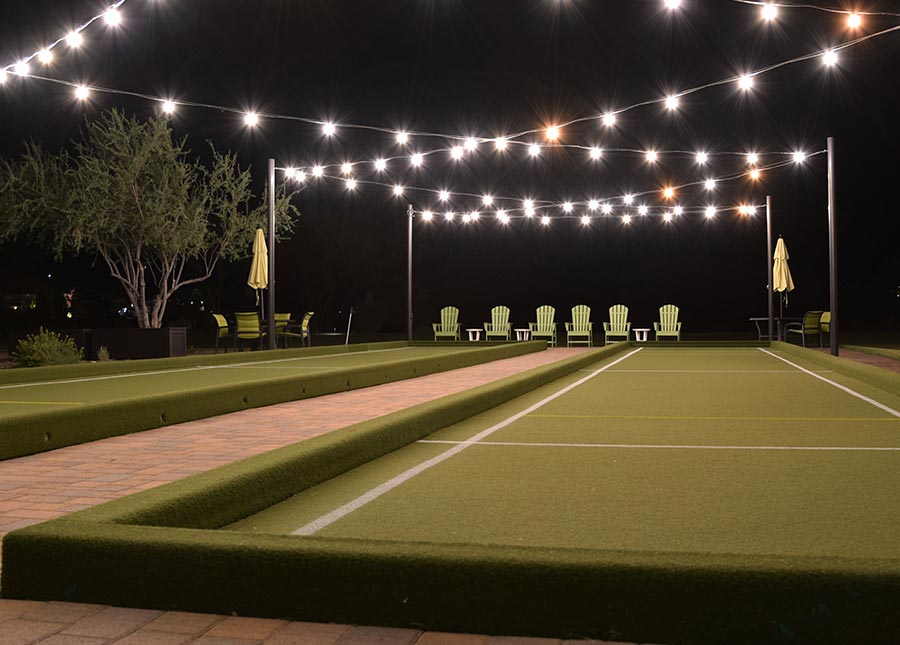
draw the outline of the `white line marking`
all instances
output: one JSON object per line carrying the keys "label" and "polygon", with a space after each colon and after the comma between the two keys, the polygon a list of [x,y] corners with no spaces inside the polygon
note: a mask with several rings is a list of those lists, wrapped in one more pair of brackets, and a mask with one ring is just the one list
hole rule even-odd
{"label": "white line marking", "polygon": [[[798,372],[791,370],[650,370],[652,369],[638,370],[619,369],[607,371],[610,373],[695,373],[699,374],[706,373],[733,373],[737,374],[752,373],[767,373],[790,374],[798,374]],[[831,373],[831,370],[815,370],[819,373]],[[579,370],[582,371],[590,371],[588,370]]]}
{"label": "white line marking", "polygon": [[[490,441],[476,443],[480,446],[552,447],[605,448],[651,449],[719,450],[786,450],[809,451],[875,451],[900,452],[900,447],[840,447],[822,446],[818,447],[804,446],[752,446],[722,445],[632,444],[595,444],[575,443],[571,444],[555,443],[520,442],[503,442]],[[473,442],[441,440],[421,440],[416,443],[433,444],[444,444],[473,445]]]}
{"label": "white line marking", "polygon": [[266,364],[305,360],[312,360],[342,357],[361,354],[404,351],[414,348],[405,347],[391,349],[348,352],[331,355],[274,359],[263,361],[251,361],[224,365],[198,366],[186,368],[127,373],[126,374],[108,375],[75,379],[46,381],[6,385],[0,385],[0,389],[11,389],[36,386],[74,383],[154,375],[216,369],[224,369],[236,367],[256,366]]}
{"label": "white line marking", "polygon": [[292,535],[311,535],[348,515],[421,473],[459,453],[470,445],[476,443],[574,389],[601,373],[631,356],[643,348],[637,348],[624,356],[594,371],[590,374],[548,396],[540,401],[475,435],[465,442],[460,442],[444,452],[398,475],[349,502],[293,531]]}
{"label": "white line marking", "polygon": [[765,349],[757,348],[761,351],[790,365],[803,372],[835,387],[876,407],[883,410],[896,417],[900,417],[900,412],[871,398],[870,398],[836,382],[821,376]]}

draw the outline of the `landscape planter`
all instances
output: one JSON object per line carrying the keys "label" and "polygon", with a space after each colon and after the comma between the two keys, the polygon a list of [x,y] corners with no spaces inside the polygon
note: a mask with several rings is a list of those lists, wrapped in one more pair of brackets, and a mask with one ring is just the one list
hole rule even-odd
{"label": "landscape planter", "polygon": [[129,328],[104,328],[92,330],[90,349],[86,348],[85,358],[89,360],[97,360],[97,353],[101,347],[106,347],[110,359],[119,360],[173,357],[187,355],[187,327],[164,327],[153,329]]}

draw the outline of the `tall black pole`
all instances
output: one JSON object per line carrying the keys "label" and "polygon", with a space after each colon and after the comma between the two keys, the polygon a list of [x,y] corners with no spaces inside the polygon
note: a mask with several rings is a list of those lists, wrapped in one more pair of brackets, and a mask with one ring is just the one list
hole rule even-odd
{"label": "tall black pole", "polygon": [[268,161],[268,300],[267,327],[268,349],[276,349],[275,322],[275,160],[271,158]]}
{"label": "tall black pole", "polygon": [[407,288],[408,326],[408,340],[413,341],[413,230],[414,208],[410,203],[407,211],[408,219],[407,242],[408,246],[407,263],[407,275],[408,283]]}
{"label": "tall black pole", "polygon": [[828,179],[828,216],[830,303],[829,307],[831,314],[830,329],[830,343],[831,355],[839,356],[838,327],[838,290],[836,252],[836,228],[835,221],[836,213],[834,169],[834,137],[827,137]]}
{"label": "tall black pole", "polygon": [[774,289],[772,233],[772,197],[767,195],[766,202],[767,245],[767,256],[768,286],[767,296],[768,304],[768,337],[770,344],[773,339],[774,329]]}

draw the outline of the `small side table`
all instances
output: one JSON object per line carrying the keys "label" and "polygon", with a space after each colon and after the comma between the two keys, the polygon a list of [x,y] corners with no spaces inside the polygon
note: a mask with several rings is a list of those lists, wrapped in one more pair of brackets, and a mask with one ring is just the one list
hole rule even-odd
{"label": "small side table", "polygon": [[517,328],[513,330],[516,332],[517,341],[525,341],[529,340],[530,336],[530,328]]}
{"label": "small side table", "polygon": [[647,342],[650,329],[648,328],[635,328],[633,329],[635,336],[635,340],[638,342]]}
{"label": "small side table", "polygon": [[468,337],[469,341],[480,341],[481,333],[481,328],[467,328]]}

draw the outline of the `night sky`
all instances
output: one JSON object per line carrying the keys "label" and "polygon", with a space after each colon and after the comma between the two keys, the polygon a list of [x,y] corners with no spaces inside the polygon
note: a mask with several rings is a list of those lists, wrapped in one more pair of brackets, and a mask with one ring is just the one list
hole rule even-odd
{"label": "night sky", "polygon": [[[308,182],[295,200],[302,214],[293,237],[276,246],[278,310],[316,310],[320,330],[339,327],[353,304],[359,330],[399,332],[406,327],[406,205],[439,211],[434,222],[414,222],[415,321],[424,329],[447,303],[460,307],[463,326],[481,325],[494,304],[508,304],[515,324],[533,320],[535,306],[552,303],[563,321],[574,304],[590,304],[599,323],[613,303],[629,305],[634,326],[650,326],[661,304],[678,303],[686,331],[752,331],[747,317],[766,314],[767,257],[764,211],[750,218],[723,211],[710,221],[693,211],[669,223],[622,206],[623,194],[655,191],[638,200],[659,212],[661,188],[746,170],[743,157],[717,157],[699,167],[692,156],[665,151],[760,152],[821,151],[830,135],[836,139],[839,288],[845,328],[897,328],[900,320],[900,233],[897,182],[900,172],[900,31],[842,50],[837,68],[825,68],[818,58],[756,76],[752,92],[742,92],[732,83],[686,95],[675,113],[656,103],[621,113],[613,129],[594,118],[562,130],[562,144],[660,151],[660,161],[650,165],[640,153],[608,153],[594,162],[585,149],[547,149],[535,160],[519,145],[499,154],[489,142],[455,162],[446,151],[429,157],[419,170],[398,159],[381,177],[368,166],[356,178],[516,199],[493,206],[519,209],[524,196],[558,202],[609,199],[613,215],[594,213],[590,225],[554,207],[551,225],[517,217],[506,227],[475,196],[440,205],[433,194],[409,191],[400,199],[386,187],[364,186],[352,192],[333,179]],[[75,54],[63,47],[49,68],[33,63],[35,73],[109,88],[268,113],[421,132],[491,138],[603,113],[759,69],[899,24],[900,17],[865,17],[861,30],[850,32],[842,15],[805,9],[782,9],[775,23],[763,23],[759,7],[729,0],[687,0],[673,13],[658,0],[128,0],[117,29],[98,22],[84,32],[86,44]],[[173,129],[201,154],[208,139],[220,149],[235,150],[263,189],[267,157],[283,168],[366,160],[455,146],[444,137],[416,137],[403,149],[386,133],[338,127],[335,137],[324,137],[320,126],[271,118],[248,130],[240,114],[182,106],[172,118]],[[826,158],[819,154],[803,164],[767,172],[758,183],[747,179],[678,191],[676,201],[692,211],[711,205],[724,209],[774,198],[774,231],[786,239],[797,289],[790,295],[788,314],[828,307]],[[84,121],[113,106],[144,118],[159,109],[153,101],[94,92],[87,103],[74,102],[70,89],[34,79],[12,78],[0,88],[0,155],[18,155],[26,138],[55,150],[77,135]],[[102,10],[103,4],[78,0],[5,0],[0,21],[0,61],[14,62]],[[48,281],[34,289],[116,292],[103,267],[86,257],[56,265],[39,250],[25,245],[2,254],[0,291],[13,291],[12,281]],[[247,261],[223,268],[198,294],[229,312],[253,307]],[[867,0],[861,10],[900,13],[900,1]],[[478,209],[482,218],[464,226],[459,213]],[[442,221],[448,207],[458,213],[453,223]],[[620,217],[628,211],[635,216],[629,226]],[[539,133],[523,139],[547,142]]]}

